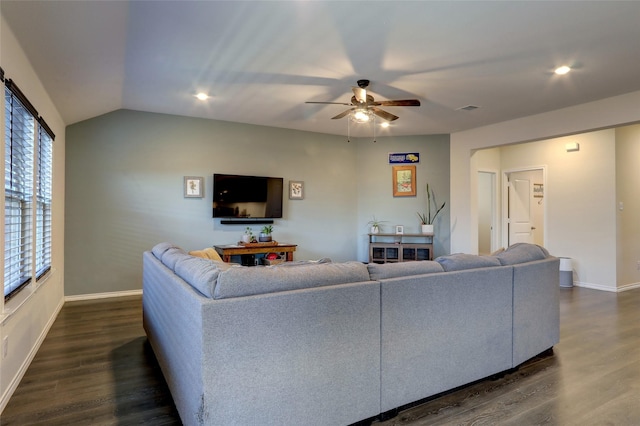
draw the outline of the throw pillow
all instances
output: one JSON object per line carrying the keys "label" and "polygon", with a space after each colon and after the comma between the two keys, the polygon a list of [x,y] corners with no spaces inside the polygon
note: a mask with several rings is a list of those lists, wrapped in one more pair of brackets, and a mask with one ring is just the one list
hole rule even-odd
{"label": "throw pillow", "polygon": [[222,259],[216,251],[216,250],[210,247],[201,250],[197,250],[191,251],[188,253],[193,256],[211,260],[220,261],[220,262],[224,261]]}

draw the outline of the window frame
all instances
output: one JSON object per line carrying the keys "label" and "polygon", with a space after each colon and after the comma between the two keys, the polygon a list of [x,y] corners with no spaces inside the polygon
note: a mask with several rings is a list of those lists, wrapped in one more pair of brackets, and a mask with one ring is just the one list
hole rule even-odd
{"label": "window frame", "polygon": [[4,299],[5,303],[33,282],[45,277],[51,269],[52,250],[53,188],[53,143],[55,136],[44,120],[12,80],[4,78],[4,71],[0,67],[0,77],[3,83],[5,104],[2,113],[2,132],[4,140],[4,164],[2,208],[4,212],[4,224],[1,234],[3,238],[1,267],[4,279]]}

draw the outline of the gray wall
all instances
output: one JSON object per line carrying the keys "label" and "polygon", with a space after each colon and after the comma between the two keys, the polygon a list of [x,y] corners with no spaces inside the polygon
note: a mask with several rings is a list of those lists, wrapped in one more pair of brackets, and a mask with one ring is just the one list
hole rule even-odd
{"label": "gray wall", "polygon": [[[188,250],[238,242],[245,226],[223,224],[211,218],[212,173],[234,173],[283,177],[287,185],[289,180],[305,181],[305,200],[284,200],[284,218],[274,221],[274,239],[297,244],[296,259],[315,259],[326,256],[336,261],[354,260],[362,255],[362,238],[371,215],[375,214],[393,223],[417,229],[415,212],[424,208],[423,194],[411,199],[394,199],[391,194],[391,168],[387,163],[387,153],[393,151],[421,151],[425,162],[418,165],[418,187],[422,188],[428,176],[445,201],[448,194],[448,137],[379,138],[375,145],[367,137],[347,143],[346,137],[126,110],[120,110],[69,126],[66,133],[65,296],[128,291],[141,288],[141,253],[159,242],[168,240]],[[183,176],[203,176],[205,180],[205,198],[183,198]],[[440,245],[441,253],[449,247]]]}
{"label": "gray wall", "polygon": [[[417,213],[426,211],[427,202],[426,193],[426,182],[434,190],[439,204],[445,201],[446,205],[434,223],[434,256],[450,253],[449,227],[449,135],[426,135],[428,136],[378,137],[374,143],[371,138],[358,139],[358,201],[358,260],[368,261],[368,236],[369,228],[367,224],[374,216],[379,220],[387,221],[382,225],[382,232],[394,232],[395,225],[403,225],[405,233],[420,233],[420,224]],[[393,197],[392,178],[392,165],[388,164],[388,154],[396,152],[416,152],[420,154],[420,162],[416,164],[416,181],[417,193],[416,197]]]}

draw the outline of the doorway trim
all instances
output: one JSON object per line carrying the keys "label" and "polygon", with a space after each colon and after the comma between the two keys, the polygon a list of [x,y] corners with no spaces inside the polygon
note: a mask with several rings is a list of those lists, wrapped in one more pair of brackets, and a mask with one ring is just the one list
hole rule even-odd
{"label": "doorway trim", "polygon": [[543,185],[545,192],[543,207],[543,241],[546,245],[547,237],[547,204],[546,200],[547,186],[547,165],[539,165],[537,166],[530,166],[518,168],[506,169],[502,171],[502,184],[501,203],[502,207],[501,212],[502,221],[501,232],[503,247],[508,247],[509,239],[509,213],[508,215],[509,202],[508,195],[509,175],[513,173],[534,171],[541,170],[542,174]]}

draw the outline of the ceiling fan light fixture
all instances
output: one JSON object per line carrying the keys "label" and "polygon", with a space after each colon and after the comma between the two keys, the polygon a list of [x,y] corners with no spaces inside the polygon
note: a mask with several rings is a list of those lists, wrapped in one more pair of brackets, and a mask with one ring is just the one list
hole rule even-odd
{"label": "ceiling fan light fixture", "polygon": [[570,72],[571,70],[572,69],[568,66],[564,65],[555,69],[555,74],[560,75],[564,75]]}
{"label": "ceiling fan light fixture", "polygon": [[360,123],[366,123],[370,121],[371,117],[371,115],[369,111],[363,110],[357,110],[352,114],[352,118],[355,122]]}
{"label": "ceiling fan light fixture", "polygon": [[198,100],[204,101],[208,99],[209,99],[209,95],[203,92],[201,92],[194,95]]}

